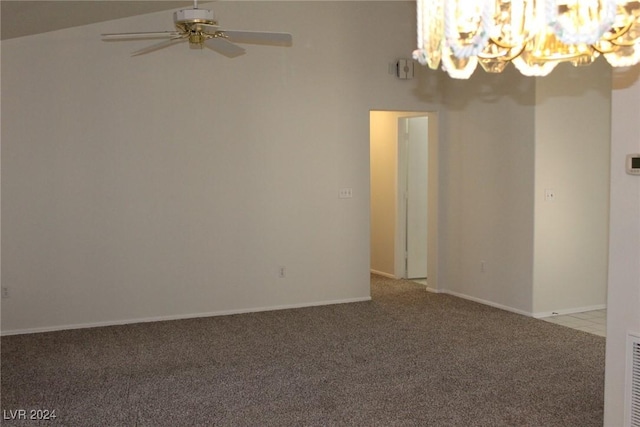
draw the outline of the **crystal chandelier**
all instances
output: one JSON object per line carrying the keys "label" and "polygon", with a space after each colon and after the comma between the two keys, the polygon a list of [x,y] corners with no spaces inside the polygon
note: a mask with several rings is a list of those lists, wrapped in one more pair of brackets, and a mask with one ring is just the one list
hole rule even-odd
{"label": "crystal chandelier", "polygon": [[440,66],[453,78],[468,79],[479,64],[486,72],[501,73],[510,61],[523,74],[529,76],[543,76],[549,74],[559,62],[569,62],[577,66],[590,64],[601,54],[614,67],[632,66],[640,62],[640,1],[608,0],[417,0],[417,12],[418,49],[413,52],[413,58],[435,70]]}

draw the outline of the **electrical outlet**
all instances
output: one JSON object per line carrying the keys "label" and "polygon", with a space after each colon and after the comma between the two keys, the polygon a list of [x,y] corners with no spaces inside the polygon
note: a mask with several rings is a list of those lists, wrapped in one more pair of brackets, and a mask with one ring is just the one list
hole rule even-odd
{"label": "electrical outlet", "polygon": [[285,278],[286,276],[286,268],[284,266],[280,266],[278,270],[278,277],[281,278]]}
{"label": "electrical outlet", "polygon": [[2,286],[1,289],[1,298],[4,299],[9,298],[10,296],[9,287],[5,286]]}
{"label": "electrical outlet", "polygon": [[544,196],[544,200],[547,201],[554,201],[555,199],[555,191],[552,189],[545,189]]}

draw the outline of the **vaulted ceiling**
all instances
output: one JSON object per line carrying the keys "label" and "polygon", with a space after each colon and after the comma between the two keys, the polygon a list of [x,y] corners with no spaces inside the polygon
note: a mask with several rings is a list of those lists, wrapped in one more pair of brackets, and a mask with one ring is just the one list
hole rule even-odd
{"label": "vaulted ceiling", "polygon": [[143,14],[192,6],[192,1],[110,0],[96,1],[90,0],[62,1],[0,0],[0,38],[3,40],[89,24]]}

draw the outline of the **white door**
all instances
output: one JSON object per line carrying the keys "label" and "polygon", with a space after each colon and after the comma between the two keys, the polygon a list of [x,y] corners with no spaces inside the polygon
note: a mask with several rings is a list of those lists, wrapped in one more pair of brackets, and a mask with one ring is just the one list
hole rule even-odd
{"label": "white door", "polygon": [[399,194],[404,193],[405,205],[404,214],[405,218],[405,254],[406,258],[405,271],[405,277],[409,279],[427,278],[427,258],[428,170],[428,117],[422,117],[399,118],[400,134],[404,134],[400,140],[399,173],[403,175],[398,181],[405,189],[399,188]]}

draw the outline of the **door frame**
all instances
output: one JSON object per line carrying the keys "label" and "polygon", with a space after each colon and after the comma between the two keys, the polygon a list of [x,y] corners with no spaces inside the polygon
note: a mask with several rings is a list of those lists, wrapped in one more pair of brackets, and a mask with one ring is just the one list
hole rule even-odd
{"label": "door frame", "polygon": [[[371,273],[397,279],[401,278],[396,267],[397,205],[397,118],[412,116],[427,116],[429,120],[428,132],[429,136],[428,219],[428,257],[427,261],[429,278],[427,290],[436,292],[443,287],[439,284],[439,175],[439,146],[441,145],[439,133],[439,113],[434,111],[412,110],[372,109],[369,115],[376,115],[370,119],[370,143],[371,151],[370,190],[381,193],[383,198],[378,198],[372,193],[370,197],[371,201],[376,200],[375,213],[376,238],[370,240],[370,257],[376,251],[376,263],[371,265]],[[395,127],[395,132],[391,129],[387,130],[386,125]],[[382,132],[382,139],[378,138],[378,132]],[[384,178],[383,182],[378,175],[378,171]],[[376,186],[371,185],[375,176]],[[377,122],[383,126],[374,126]]]}

